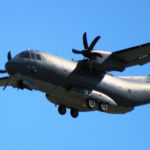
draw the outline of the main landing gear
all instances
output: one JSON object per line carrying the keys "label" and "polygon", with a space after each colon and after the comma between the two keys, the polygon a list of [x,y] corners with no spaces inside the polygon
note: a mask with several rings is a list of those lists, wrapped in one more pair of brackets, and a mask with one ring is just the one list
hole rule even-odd
{"label": "main landing gear", "polygon": [[104,112],[108,110],[109,106],[109,104],[105,103],[100,103],[99,105],[99,109]]}
{"label": "main landing gear", "polygon": [[[60,106],[59,104],[58,111],[61,115],[67,114],[66,113],[66,107],[65,106],[61,104]],[[79,114],[78,111],[78,110],[71,108],[70,113],[73,118],[77,118]]]}
{"label": "main landing gear", "polygon": [[[109,104],[105,103],[99,103],[99,110],[103,112],[106,112],[109,108]],[[58,110],[59,114],[63,115],[66,114],[66,106],[62,104],[60,104],[58,108]],[[94,109],[96,107],[96,103],[95,100],[89,99],[87,102],[87,104],[90,109]],[[79,114],[79,111],[77,109],[71,108],[70,110],[70,114],[73,118],[77,118]]]}
{"label": "main landing gear", "polygon": [[[99,110],[105,112],[109,109],[109,104],[105,103],[100,103],[98,104],[99,106]],[[95,100],[91,99],[90,99],[88,100],[87,101],[87,105],[90,109],[94,109],[96,107],[96,103]]]}
{"label": "main landing gear", "polygon": [[90,99],[87,101],[87,104],[90,109],[94,109],[96,104],[95,101],[96,100]]}

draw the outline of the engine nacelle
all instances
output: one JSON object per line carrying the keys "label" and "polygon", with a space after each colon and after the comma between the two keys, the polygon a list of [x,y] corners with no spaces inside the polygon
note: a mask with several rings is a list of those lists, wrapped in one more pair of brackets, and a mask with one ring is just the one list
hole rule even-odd
{"label": "engine nacelle", "polygon": [[[112,54],[113,53],[105,51],[99,50],[94,50],[90,53],[95,54],[92,58],[91,60],[91,64],[92,68],[96,69],[97,70],[113,71],[123,71],[125,69],[125,65],[124,62],[119,59],[115,58]],[[97,54],[101,54],[101,58],[99,55]]]}
{"label": "engine nacelle", "polygon": [[92,60],[91,59],[91,64],[92,68],[96,69],[97,70],[113,71],[123,71],[125,69],[124,65],[121,61],[111,58],[107,58],[106,60],[102,61],[101,58],[96,58]]}

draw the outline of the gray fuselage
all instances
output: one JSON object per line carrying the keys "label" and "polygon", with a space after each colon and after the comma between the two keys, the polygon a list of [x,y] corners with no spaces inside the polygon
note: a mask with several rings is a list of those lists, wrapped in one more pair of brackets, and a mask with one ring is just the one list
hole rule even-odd
{"label": "gray fuselage", "polygon": [[[26,51],[19,54],[14,58],[10,62],[8,72],[11,76],[15,76],[16,80],[23,80],[24,84],[28,85],[32,89],[40,90],[50,96],[48,97],[53,103],[58,104],[62,103],[68,107],[76,107],[76,109],[83,111],[90,110],[86,106],[85,98],[83,94],[73,94],[72,89],[86,90],[89,91],[94,90],[103,93],[108,96],[116,102],[118,106],[125,107],[132,107],[148,103],[150,102],[150,88],[149,77],[116,77],[111,75],[107,73],[97,73],[89,71],[86,66],[79,62],[71,61],[58,57],[59,56],[49,54],[44,52],[36,51]],[[28,53],[30,57],[24,57],[22,53]],[[31,55],[40,55],[40,59],[39,59]]]}

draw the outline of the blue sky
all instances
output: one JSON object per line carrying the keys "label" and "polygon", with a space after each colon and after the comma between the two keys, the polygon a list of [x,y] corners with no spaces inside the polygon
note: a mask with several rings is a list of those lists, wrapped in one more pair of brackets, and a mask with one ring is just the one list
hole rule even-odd
{"label": "blue sky", "polygon": [[[150,12],[149,8],[150,4],[150,0],[112,0],[63,0],[65,1],[57,0],[6,0],[0,2],[0,67],[2,70],[7,59],[7,54],[10,49],[13,56],[29,47],[31,49],[37,49],[56,54],[67,59],[82,59],[81,56],[75,55],[71,53],[72,48],[83,49],[82,38],[83,32],[87,31],[89,43],[97,34],[103,36],[95,48],[111,51],[115,51],[145,43],[150,42]],[[150,105],[146,105],[135,108],[134,111],[124,115],[114,115],[97,112],[93,112],[81,113],[77,119],[70,118],[69,109],[65,116],[60,116],[55,105],[46,100],[45,94],[37,91],[31,92],[26,90],[22,91],[7,87],[6,91],[0,90],[0,150],[42,150],[56,150],[60,149],[65,150],[79,150],[83,149],[90,150],[108,149],[115,150],[130,150],[134,149],[139,150],[150,150]],[[114,75],[146,75],[150,74],[150,64],[140,67],[136,66],[128,69],[122,73],[113,72]]]}

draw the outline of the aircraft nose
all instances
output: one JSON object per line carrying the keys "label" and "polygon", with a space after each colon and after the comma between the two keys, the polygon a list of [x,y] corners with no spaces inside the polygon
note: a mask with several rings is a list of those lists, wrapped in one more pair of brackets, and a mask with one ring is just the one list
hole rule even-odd
{"label": "aircraft nose", "polygon": [[10,62],[9,61],[5,64],[5,68],[8,73],[8,71],[10,66]]}
{"label": "aircraft nose", "polygon": [[5,64],[5,68],[9,75],[10,74],[14,74],[13,67],[13,62],[11,60],[9,61]]}

